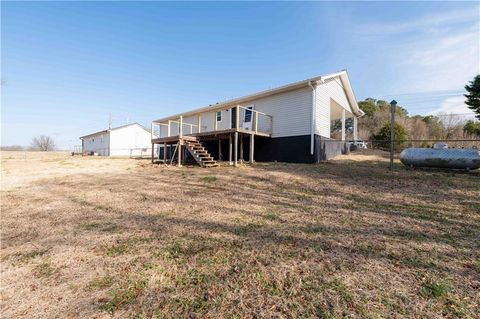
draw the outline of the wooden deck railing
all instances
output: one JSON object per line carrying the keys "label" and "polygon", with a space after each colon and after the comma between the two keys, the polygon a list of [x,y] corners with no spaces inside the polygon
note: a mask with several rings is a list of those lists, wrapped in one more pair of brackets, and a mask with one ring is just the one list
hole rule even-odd
{"label": "wooden deck railing", "polygon": [[[271,115],[255,110],[248,106],[237,105],[227,109],[229,114],[228,118],[223,118],[225,115],[225,108],[219,109],[197,114],[193,116],[188,116],[190,122],[194,117],[197,123],[185,122],[184,116],[180,116],[177,120],[173,119],[162,122],[152,122],[151,133],[152,131],[152,139],[177,136],[182,137],[185,135],[194,135],[200,133],[204,133],[229,130],[243,132],[249,131],[256,134],[271,135],[273,127],[273,118]],[[217,121],[217,112],[222,112],[222,122]],[[207,116],[212,117],[207,121],[204,120]],[[221,127],[218,123],[222,123]]]}

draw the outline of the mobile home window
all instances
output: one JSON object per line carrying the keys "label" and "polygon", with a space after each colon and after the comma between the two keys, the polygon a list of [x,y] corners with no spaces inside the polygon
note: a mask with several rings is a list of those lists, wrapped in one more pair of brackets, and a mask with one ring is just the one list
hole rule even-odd
{"label": "mobile home window", "polygon": [[217,111],[216,114],[216,120],[217,122],[221,122],[222,118],[222,113],[221,111]]}

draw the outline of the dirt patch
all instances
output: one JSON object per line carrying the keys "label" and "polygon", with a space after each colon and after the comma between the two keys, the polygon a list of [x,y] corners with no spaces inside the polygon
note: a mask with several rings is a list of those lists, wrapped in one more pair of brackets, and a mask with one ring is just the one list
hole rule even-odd
{"label": "dirt patch", "polygon": [[[1,311],[3,317],[142,318],[184,317],[235,318],[271,317],[372,318],[378,317],[439,318],[478,318],[480,279],[480,196],[478,174],[398,169],[389,173],[384,159],[367,160],[352,156],[318,165],[260,164],[236,168],[224,167],[210,169],[165,167],[138,161],[78,158],[80,168],[77,172],[57,175],[58,162],[43,160],[44,170],[50,165],[55,173],[2,192],[2,272]],[[87,164],[98,165],[98,170],[91,171]]]}

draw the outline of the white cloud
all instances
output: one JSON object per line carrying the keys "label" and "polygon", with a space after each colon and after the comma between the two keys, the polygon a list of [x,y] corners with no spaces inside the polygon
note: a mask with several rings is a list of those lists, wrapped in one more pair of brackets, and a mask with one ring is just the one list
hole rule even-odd
{"label": "white cloud", "polygon": [[387,56],[388,69],[393,69],[392,92],[404,93],[448,91],[448,90],[463,91],[464,85],[480,72],[480,12],[477,6],[475,11],[471,6],[468,10],[446,11],[431,13],[422,17],[418,17],[395,24],[372,24],[360,26],[358,32],[363,35],[381,37],[375,41],[383,44],[378,49],[379,53]]}
{"label": "white cloud", "polygon": [[440,107],[428,113],[429,115],[446,114],[451,114],[449,113],[467,115],[473,118],[474,116],[473,112],[468,107],[465,103],[465,96],[455,96],[457,97],[452,97],[445,99]]}
{"label": "white cloud", "polygon": [[479,12],[470,8],[469,9],[463,10],[449,11],[437,13],[432,13],[416,19],[399,23],[396,22],[368,24],[360,26],[356,29],[358,33],[362,35],[383,36],[390,36],[398,34],[423,31],[427,33],[436,33],[440,30],[444,30],[446,25],[466,23],[464,22],[479,19]]}

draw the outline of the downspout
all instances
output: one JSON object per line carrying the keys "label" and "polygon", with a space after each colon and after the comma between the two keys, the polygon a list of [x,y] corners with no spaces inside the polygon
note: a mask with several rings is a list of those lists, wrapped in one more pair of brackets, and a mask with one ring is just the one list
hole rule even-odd
{"label": "downspout", "polygon": [[314,155],[314,140],[315,130],[316,110],[316,85],[313,85],[311,81],[307,83],[309,84],[308,85],[312,90],[312,110],[311,125],[310,152],[311,155]]}

